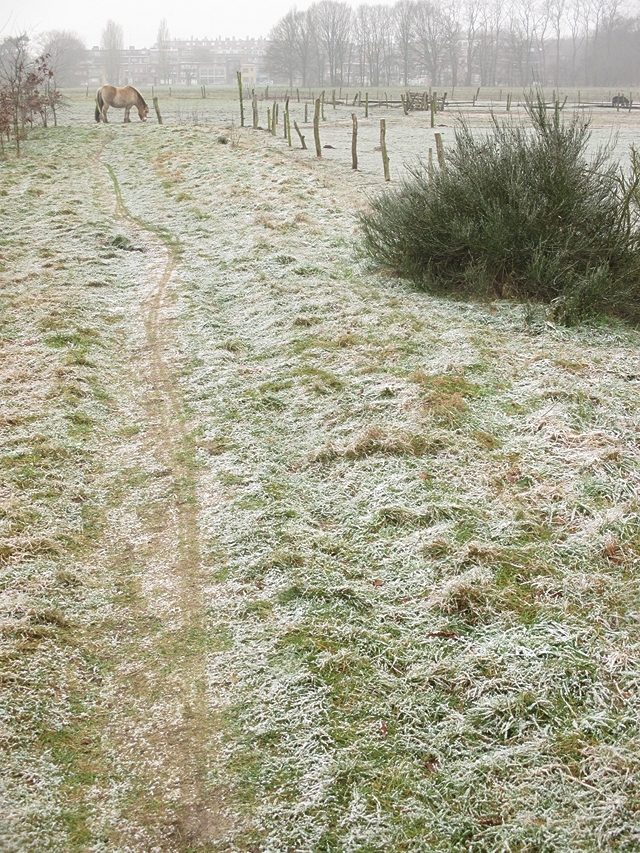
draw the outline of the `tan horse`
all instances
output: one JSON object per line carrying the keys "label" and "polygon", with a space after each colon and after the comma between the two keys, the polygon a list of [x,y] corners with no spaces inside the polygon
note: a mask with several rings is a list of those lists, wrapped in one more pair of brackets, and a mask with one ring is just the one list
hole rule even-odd
{"label": "tan horse", "polygon": [[124,117],[124,123],[131,121],[129,114],[132,107],[136,106],[140,120],[145,121],[149,112],[148,107],[141,94],[134,88],[130,86],[120,87],[105,85],[98,89],[96,97],[95,121],[108,123],[107,114],[109,107],[124,108],[125,112]]}

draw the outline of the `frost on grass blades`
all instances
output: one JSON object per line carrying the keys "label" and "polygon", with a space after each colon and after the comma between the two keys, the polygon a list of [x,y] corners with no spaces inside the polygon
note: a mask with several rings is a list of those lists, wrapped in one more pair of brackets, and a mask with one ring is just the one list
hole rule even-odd
{"label": "frost on grass blades", "polygon": [[[0,746],[13,756],[0,788],[1,846],[30,853],[97,851],[182,853],[186,850],[343,852],[631,851],[639,846],[640,650],[638,636],[639,500],[638,333],[617,321],[573,328],[553,327],[505,301],[470,306],[419,293],[400,280],[382,281],[352,259],[363,180],[342,163],[287,149],[286,141],[238,129],[238,147],[216,143],[226,124],[143,126],[68,128],[68,137],[31,135],[22,159],[0,164],[6,213],[2,240],[1,367],[15,390],[0,435],[8,510],[1,522],[3,648],[12,675],[4,684]],[[171,547],[152,548],[187,505],[201,561],[191,600],[198,620],[185,625]],[[200,764],[207,794],[191,821],[183,818],[190,791],[156,735],[173,723]],[[151,388],[145,382],[149,345],[143,316],[167,261],[160,239],[176,258],[159,308],[166,371]],[[148,406],[169,387],[187,434],[177,459],[157,458],[163,425]],[[217,738],[194,738],[201,716],[185,713],[167,685],[188,685],[195,670]],[[193,668],[176,665],[174,642],[193,655]],[[77,164],[96,158],[102,164],[84,181]],[[114,218],[116,185],[127,217]],[[58,236],[54,246],[40,223],[45,217]]]}
{"label": "frost on grass blades", "polygon": [[630,173],[623,171],[605,146],[589,156],[590,125],[580,114],[565,122],[558,106],[548,110],[541,95],[527,103],[528,126],[518,121],[503,122],[495,118],[490,132],[478,134],[461,120],[446,160],[446,170],[432,174],[426,164],[420,162],[398,188],[373,199],[371,211],[360,216],[367,252],[380,264],[418,282],[431,291],[453,291],[470,295],[511,297],[552,302],[554,317],[570,325],[604,310],[613,310],[637,319],[640,315],[640,222],[638,216],[638,187],[640,180],[636,152],[632,150]]}

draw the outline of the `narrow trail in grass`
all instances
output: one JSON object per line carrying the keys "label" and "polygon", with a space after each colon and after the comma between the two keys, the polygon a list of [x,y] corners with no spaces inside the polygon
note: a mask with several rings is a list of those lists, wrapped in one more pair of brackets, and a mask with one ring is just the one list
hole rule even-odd
{"label": "narrow trail in grass", "polygon": [[[119,712],[115,715],[107,737],[114,743],[119,767],[135,777],[134,791],[124,806],[126,849],[147,850],[155,842],[164,851],[207,848],[225,832],[228,822],[216,805],[224,796],[207,785],[208,763],[214,754],[217,723],[208,706],[206,695],[206,645],[203,592],[205,579],[201,563],[193,455],[183,404],[165,350],[171,331],[165,311],[172,277],[180,261],[180,246],[170,233],[156,230],[131,213],[125,205],[107,144],[101,155],[102,165],[108,171],[116,201],[115,215],[136,241],[143,241],[156,266],[140,306],[147,350],[134,369],[140,371],[147,421],[143,426],[147,448],[155,460],[155,475],[170,484],[164,499],[136,508],[144,518],[144,545],[132,549],[129,542],[117,559],[136,564],[135,579],[128,612],[126,658],[116,670],[112,693],[116,693]],[[157,599],[163,600],[159,615]]]}

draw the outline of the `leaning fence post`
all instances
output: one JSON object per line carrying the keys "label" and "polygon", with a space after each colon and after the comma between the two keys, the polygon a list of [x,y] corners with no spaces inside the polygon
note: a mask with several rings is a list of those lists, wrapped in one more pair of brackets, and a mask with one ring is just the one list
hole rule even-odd
{"label": "leaning fence post", "polygon": [[442,140],[442,137],[440,133],[434,133],[435,137],[437,156],[439,165],[442,172],[446,172],[446,165],[444,153],[444,148]]}
{"label": "leaning fence post", "polygon": [[161,113],[159,107],[158,100],[157,96],[153,96],[153,104],[156,114],[158,122],[158,124],[162,125],[163,123]]}
{"label": "leaning fence post", "polygon": [[315,102],[315,108],[313,122],[314,140],[315,142],[316,154],[318,158],[322,158],[322,152],[320,138],[319,128],[321,104],[320,97]]}
{"label": "leaning fence post", "polygon": [[386,119],[380,119],[380,144],[382,155],[384,175],[385,181],[390,181],[389,162],[386,145]]}
{"label": "leaning fence post", "polygon": [[352,112],[352,144],[351,148],[352,154],[352,169],[357,171],[358,167],[357,148],[357,143],[358,123],[356,114]]}
{"label": "leaning fence post", "polygon": [[294,127],[299,137],[301,144],[302,149],[306,150],[307,146],[305,140],[305,136],[301,134],[301,132],[298,126],[297,121],[294,120]]}
{"label": "leaning fence post", "polygon": [[242,75],[239,70],[237,73],[237,80],[239,92],[240,108],[241,123],[241,127],[244,127],[245,122],[244,117],[243,92],[242,79]]}

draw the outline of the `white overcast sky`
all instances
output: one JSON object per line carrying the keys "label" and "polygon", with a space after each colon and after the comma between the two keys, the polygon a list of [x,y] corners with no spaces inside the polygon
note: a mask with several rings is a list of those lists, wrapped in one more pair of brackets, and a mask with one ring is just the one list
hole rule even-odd
{"label": "white overcast sky", "polygon": [[307,8],[312,0],[301,0],[295,3],[290,0],[199,0],[111,0],[105,3],[98,3],[93,0],[1,0],[0,5],[0,21],[1,35],[13,35],[25,31],[34,37],[45,31],[55,29],[74,31],[84,40],[89,48],[100,45],[100,33],[109,17],[124,27],[125,46],[149,47],[155,42],[160,19],[166,18],[171,35],[179,38],[200,37],[253,37],[266,36],[273,25],[294,5],[301,9]]}

